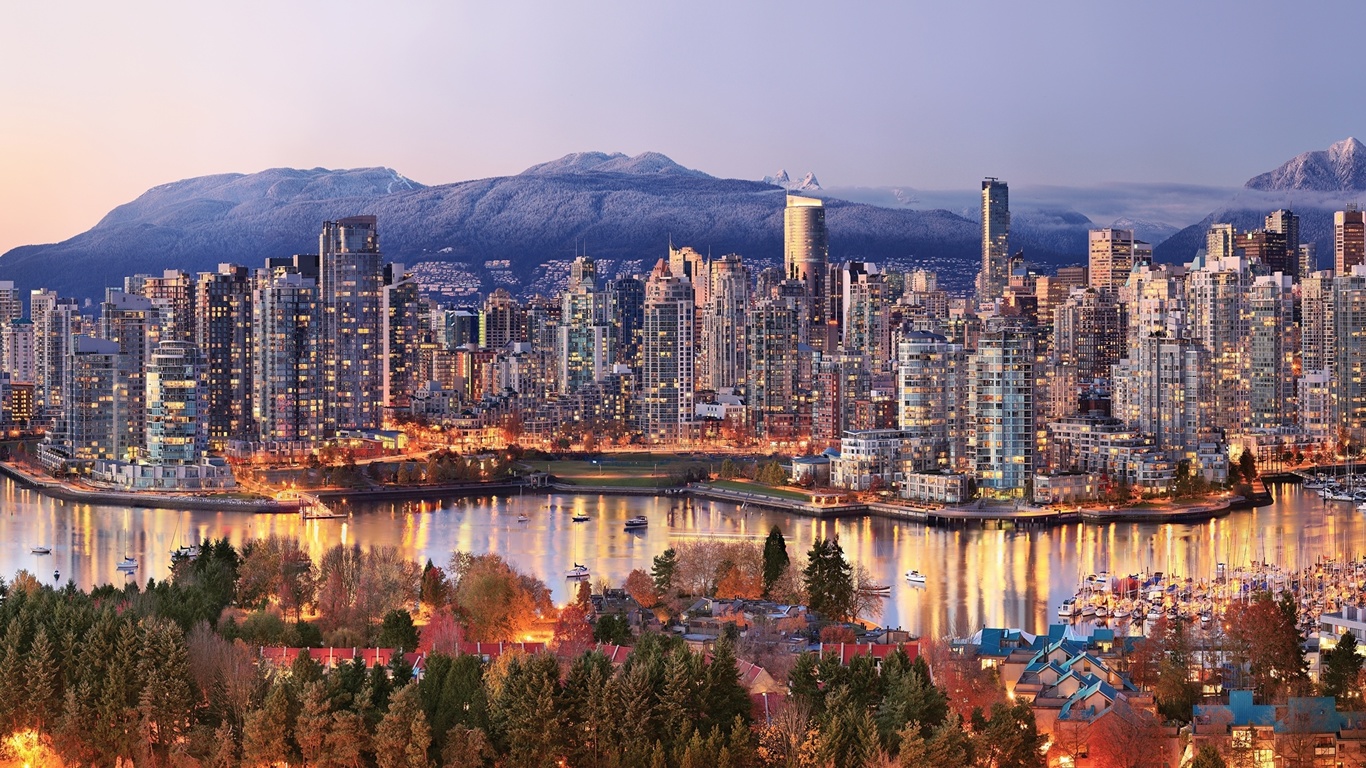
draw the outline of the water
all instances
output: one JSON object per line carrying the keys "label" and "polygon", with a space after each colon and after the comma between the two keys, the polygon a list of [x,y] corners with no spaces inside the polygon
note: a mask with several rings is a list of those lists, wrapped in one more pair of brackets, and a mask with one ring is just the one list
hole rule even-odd
{"label": "water", "polygon": [[[415,560],[446,564],[452,551],[495,552],[548,582],[558,603],[567,600],[573,587],[562,574],[577,561],[591,567],[595,586],[602,578],[619,586],[632,568],[650,568],[651,559],[672,544],[709,537],[761,542],[774,523],[783,530],[794,560],[806,552],[815,538],[838,535],[849,559],[867,567],[877,581],[893,585],[880,622],[927,636],[966,635],[985,625],[1043,629],[1085,575],[1102,571],[1120,575],[1152,570],[1209,579],[1219,561],[1234,565],[1262,559],[1297,569],[1322,556],[1366,556],[1366,515],[1347,503],[1326,502],[1294,486],[1277,487],[1274,505],[1199,524],[1165,525],[1144,524],[1078,525],[1044,529],[980,528],[943,529],[873,518],[821,521],[772,512],[741,511],[731,504],[675,498],[555,495],[353,505],[348,519],[304,521],[297,516],[93,506],[50,499],[4,480],[0,484],[0,573],[9,578],[21,568],[52,584],[54,568],[81,587],[168,575],[172,548],[208,537],[226,536],[235,544],[274,533],[301,539],[316,559],[333,543],[393,544]],[[642,532],[624,532],[623,520],[638,513],[650,517],[650,526]],[[589,512],[591,521],[572,524],[569,512],[545,509],[548,502]],[[114,569],[126,553],[140,560],[140,570],[129,578]],[[927,574],[925,587],[909,587],[902,575],[912,568]],[[38,545],[53,547],[53,555],[36,557],[28,551]],[[522,511],[532,519],[526,524],[515,522]]]}

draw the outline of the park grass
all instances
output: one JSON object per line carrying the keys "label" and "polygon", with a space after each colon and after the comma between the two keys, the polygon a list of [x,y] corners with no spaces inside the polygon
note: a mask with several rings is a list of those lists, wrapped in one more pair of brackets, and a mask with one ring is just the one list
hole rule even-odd
{"label": "park grass", "polygon": [[771,496],[805,502],[809,502],[811,498],[809,493],[781,488],[776,488],[757,483],[729,480],[716,480],[708,483],[710,486],[723,489]]}

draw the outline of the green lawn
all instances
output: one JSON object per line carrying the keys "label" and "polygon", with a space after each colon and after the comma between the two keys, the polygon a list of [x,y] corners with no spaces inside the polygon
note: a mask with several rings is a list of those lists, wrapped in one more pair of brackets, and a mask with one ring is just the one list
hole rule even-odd
{"label": "green lawn", "polygon": [[[670,454],[644,453],[607,454],[598,463],[582,460],[562,460],[558,461],[528,460],[521,463],[536,471],[548,472],[563,481],[583,485],[593,485],[639,487],[667,486],[671,477],[692,466],[707,466],[709,462],[699,459],[691,459]],[[718,466],[720,462],[711,462]]]}
{"label": "green lawn", "polygon": [[810,494],[804,492],[772,487],[757,483],[729,480],[717,480],[709,483],[713,487],[744,492],[767,495],[806,502],[811,500]]}

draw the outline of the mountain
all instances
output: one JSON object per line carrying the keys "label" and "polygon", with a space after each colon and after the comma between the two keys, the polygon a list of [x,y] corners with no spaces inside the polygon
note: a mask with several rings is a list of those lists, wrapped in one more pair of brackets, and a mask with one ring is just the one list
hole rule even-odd
{"label": "mountain", "polygon": [[1230,223],[1240,230],[1263,228],[1266,213],[1288,207],[1300,217],[1300,242],[1315,244],[1319,264],[1331,263],[1333,249],[1333,213],[1359,201],[1360,193],[1366,192],[1366,146],[1353,137],[1332,144],[1328,149],[1302,153],[1272,171],[1252,177],[1233,198],[1200,221],[1173,234],[1154,249],[1154,259],[1170,263],[1189,262],[1205,244],[1205,235],[1213,223]]}
{"label": "mountain", "polygon": [[777,186],[793,192],[816,192],[823,190],[813,172],[809,172],[801,179],[793,182],[785,170],[779,170],[775,176],[765,176],[761,182]]}
{"label": "mountain", "polygon": [[1302,153],[1274,170],[1254,177],[1244,184],[1247,189],[1272,191],[1299,190],[1326,192],[1366,191],[1366,147],[1353,136],[1333,144],[1326,150],[1319,150]]}
{"label": "mountain", "polygon": [[[110,212],[94,228],[57,244],[19,246],[0,257],[0,276],[24,289],[47,287],[80,298],[101,298],[106,287],[121,285],[126,275],[176,269],[207,271],[224,262],[259,266],[268,257],[315,251],[322,221],[358,214],[376,214],[385,258],[411,266],[428,289],[455,296],[475,294],[501,285],[518,294],[554,291],[576,252],[587,252],[599,261],[601,275],[644,273],[670,242],[717,254],[739,252],[755,268],[781,263],[785,190],[773,184],[715,177],[680,165],[658,152],[633,156],[592,152],[572,154],[514,175],[431,186],[421,185],[388,168],[343,170],[278,168],[251,174],[223,174],[160,185]],[[826,197],[831,260],[858,259],[937,269],[942,286],[956,291],[970,288],[980,255],[979,225],[949,211],[894,209]],[[1071,263],[1085,253],[1068,246],[1066,254],[1022,231],[1011,243],[1042,263]]]}

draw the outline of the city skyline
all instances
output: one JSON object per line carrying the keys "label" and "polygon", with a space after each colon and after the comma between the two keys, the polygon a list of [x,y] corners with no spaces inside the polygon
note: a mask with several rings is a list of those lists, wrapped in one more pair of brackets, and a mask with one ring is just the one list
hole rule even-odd
{"label": "city skyline", "polygon": [[[297,39],[354,35],[354,11],[249,6],[231,16],[206,10],[146,6],[126,13],[89,5],[74,23],[41,6],[15,11],[16,39],[0,60],[24,76],[8,81],[3,91],[14,118],[0,134],[0,248],[59,240],[90,227],[105,212],[155,185],[193,176],[281,167],[392,167],[427,184],[515,173],[535,163],[579,151],[660,151],[717,176],[756,179],[784,167],[796,176],[814,170],[828,187],[906,186],[930,190],[969,188],[977,177],[996,174],[1021,189],[1030,185],[1191,184],[1227,188],[1291,156],[1362,131],[1362,107],[1331,95],[1348,46],[1334,43],[1346,30],[1316,22],[1333,11],[1276,18],[1285,40],[1324,38],[1321,44],[1271,46],[1254,59],[1224,56],[1199,31],[1215,24],[1229,40],[1258,35],[1270,9],[1253,6],[1090,8],[1080,13],[1000,5],[963,9],[886,5],[829,19],[807,7],[776,14],[760,8],[652,11],[619,5],[588,14],[565,9],[408,7],[365,16],[373,55],[360,60],[306,56]],[[1303,107],[1277,111],[1253,132],[1224,123],[1168,119],[1203,109],[1210,87],[1233,82],[1258,82],[1265,91],[1299,95]],[[407,119],[329,121],[312,95],[338,89],[364,91],[374,114],[404,114]],[[651,46],[661,29],[695,50],[724,50],[728,56],[657,56]],[[1115,30],[1164,53],[1133,57],[1128,46],[1109,46],[1092,29]],[[1118,123],[1090,106],[1099,97],[1134,105]],[[1011,72],[989,101],[962,85]],[[245,32],[264,55],[242,56],[237,45]],[[782,130],[796,118],[807,130]]]}

